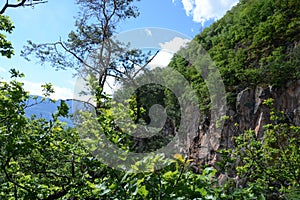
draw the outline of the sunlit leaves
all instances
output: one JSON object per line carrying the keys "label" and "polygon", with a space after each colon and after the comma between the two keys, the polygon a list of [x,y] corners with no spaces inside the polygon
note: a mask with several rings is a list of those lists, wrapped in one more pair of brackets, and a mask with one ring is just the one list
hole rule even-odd
{"label": "sunlit leaves", "polygon": [[2,31],[8,33],[12,33],[14,26],[13,26],[11,21],[10,21],[9,17],[1,15],[0,16],[0,53],[3,57],[4,56],[8,58],[12,58],[11,57],[14,53],[13,48],[11,42],[6,39],[6,35],[5,35],[1,33]]}
{"label": "sunlit leaves", "polygon": [[242,135],[238,136],[235,140],[237,147],[233,153],[236,159],[240,161],[239,166],[236,167],[239,177],[245,180],[245,185],[249,186],[251,185],[256,188],[255,191],[257,195],[261,192],[263,193],[269,198],[282,196],[286,193],[290,193],[295,188],[299,188],[300,184],[300,170],[300,155],[299,138],[300,127],[289,124],[283,112],[277,112],[273,107],[273,99],[264,100],[264,104],[270,106],[271,112],[270,118],[272,123],[266,125],[263,138],[258,138],[254,131],[249,130]]}
{"label": "sunlit leaves", "polygon": [[[300,37],[299,26],[295,25],[299,23],[299,4],[295,6],[295,1],[291,0],[283,1],[277,1],[265,0],[263,1],[252,0],[248,1],[242,1],[222,18],[206,29],[195,38],[208,52],[219,69],[226,87],[228,91],[235,91],[236,87],[245,87],[258,84],[271,84],[277,86],[283,86],[288,80],[295,79],[299,79],[299,64],[289,62],[290,56],[299,47],[298,42]],[[177,58],[174,66],[174,59],[172,66],[179,70],[188,71],[190,67],[186,67],[188,64],[180,64],[181,60]],[[193,52],[193,50],[190,46],[187,50]],[[189,75],[187,79],[189,79],[194,75]],[[293,62],[297,60],[294,56]]]}

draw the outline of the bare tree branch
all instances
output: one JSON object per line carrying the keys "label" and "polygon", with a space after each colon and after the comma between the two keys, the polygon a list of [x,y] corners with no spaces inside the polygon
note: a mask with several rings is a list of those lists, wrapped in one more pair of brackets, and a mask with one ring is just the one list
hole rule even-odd
{"label": "bare tree branch", "polygon": [[140,71],[145,69],[150,62],[156,57],[159,52],[159,50],[156,51],[156,52],[144,65],[138,70],[136,72],[133,76],[132,78],[134,78],[138,75]]}
{"label": "bare tree branch", "polygon": [[45,0],[46,1],[38,0],[32,0],[28,3],[25,2],[29,0],[23,0],[20,2],[16,4],[11,4],[10,5],[9,0],[6,0],[6,2],[2,9],[0,10],[0,14],[4,14],[5,11],[9,8],[15,8],[23,6],[31,6],[42,3],[46,3],[49,1]]}

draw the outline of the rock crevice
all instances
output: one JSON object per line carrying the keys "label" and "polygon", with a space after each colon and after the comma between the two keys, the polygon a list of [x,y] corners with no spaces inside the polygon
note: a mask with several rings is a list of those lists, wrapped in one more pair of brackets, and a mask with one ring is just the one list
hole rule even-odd
{"label": "rock crevice", "polygon": [[189,157],[194,161],[194,165],[200,166],[204,164],[213,165],[213,166],[221,159],[217,152],[219,149],[233,149],[235,146],[233,139],[233,137],[244,133],[245,130],[254,130],[258,137],[262,137],[264,132],[264,125],[270,123],[269,116],[270,118],[270,108],[262,103],[263,101],[270,98],[274,99],[274,108],[278,111],[283,111],[290,123],[300,127],[300,80],[296,81],[292,81],[287,84],[285,88],[274,88],[270,86],[264,87],[260,86],[247,88],[238,93],[235,106],[228,106],[226,113],[226,120],[224,121],[224,125],[220,133],[216,128],[216,124],[211,122],[209,117],[206,117],[200,124],[197,135],[192,141],[189,147]]}

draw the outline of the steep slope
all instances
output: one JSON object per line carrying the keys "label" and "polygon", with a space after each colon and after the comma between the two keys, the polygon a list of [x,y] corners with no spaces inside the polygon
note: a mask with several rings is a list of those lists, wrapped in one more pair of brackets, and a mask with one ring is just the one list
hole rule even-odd
{"label": "steep slope", "polygon": [[[194,161],[196,166],[205,163],[214,165],[220,159],[220,155],[217,151],[225,148],[234,148],[232,137],[241,134],[246,130],[255,130],[258,137],[264,134],[264,125],[270,122],[269,117],[271,110],[261,103],[268,98],[275,99],[274,106],[277,110],[284,111],[290,123],[300,126],[300,47],[300,5],[298,1],[292,0],[243,0],[222,18],[194,38],[210,55],[220,72],[226,88],[228,105],[226,115],[226,121],[221,133],[216,131],[217,124],[210,121],[210,112],[208,92],[201,76],[195,69],[193,65],[185,61],[179,56],[175,56],[170,64],[170,66],[181,72],[191,83],[196,91],[200,100],[200,107],[202,111],[203,120],[199,126],[198,134],[190,146],[189,155]],[[190,46],[183,50],[192,53],[197,51]]]}
{"label": "steep slope", "polygon": [[300,5],[298,1],[290,0],[285,1],[263,0],[243,0],[222,18],[200,34],[195,38],[211,56],[213,60],[219,68],[226,86],[231,91],[235,91],[236,87],[254,85],[265,83],[280,86],[289,80],[299,78],[299,60],[300,22],[299,18],[300,14]]}

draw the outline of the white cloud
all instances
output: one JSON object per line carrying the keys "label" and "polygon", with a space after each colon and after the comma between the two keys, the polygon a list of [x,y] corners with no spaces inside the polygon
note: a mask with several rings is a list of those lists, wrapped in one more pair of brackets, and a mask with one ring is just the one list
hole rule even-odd
{"label": "white cloud", "polygon": [[[54,85],[53,88],[55,92],[56,93],[51,94],[50,98],[58,100],[59,99],[73,99],[73,94],[74,94],[73,90],[69,88],[59,87]],[[25,90],[30,92],[31,95],[36,95],[43,96],[43,93],[41,85],[43,85],[46,83],[39,82],[35,82],[25,81],[23,80]]]}
{"label": "white cloud", "polygon": [[161,48],[160,52],[159,52],[149,64],[150,67],[165,67],[170,63],[171,59],[173,56],[180,48],[185,46],[190,40],[181,38],[179,37],[174,37],[171,41],[159,44]]}
{"label": "white cloud", "polygon": [[149,29],[145,29],[145,31],[148,36],[152,36],[152,31]]}
{"label": "white cloud", "polygon": [[192,16],[194,21],[202,23],[203,26],[206,20],[207,21],[211,19],[218,19],[222,17],[226,12],[226,11],[230,9],[240,1],[237,0],[182,0],[182,3],[187,15]]}
{"label": "white cloud", "polygon": [[174,37],[171,41],[163,43],[161,43],[159,44],[162,49],[175,53],[182,47],[183,47],[191,40],[187,39],[186,39],[178,37]]}
{"label": "white cloud", "polygon": [[151,67],[149,68],[162,67],[166,67],[169,63],[172,57],[173,57],[173,53],[162,50],[163,51],[160,51],[148,65]]}
{"label": "white cloud", "polygon": [[189,17],[192,13],[194,6],[195,8],[194,1],[195,0],[182,0],[182,3],[186,12],[186,13]]}

